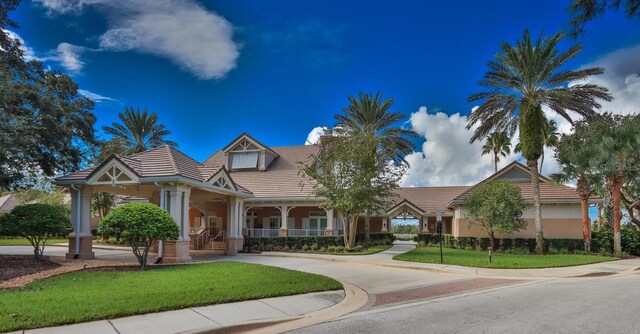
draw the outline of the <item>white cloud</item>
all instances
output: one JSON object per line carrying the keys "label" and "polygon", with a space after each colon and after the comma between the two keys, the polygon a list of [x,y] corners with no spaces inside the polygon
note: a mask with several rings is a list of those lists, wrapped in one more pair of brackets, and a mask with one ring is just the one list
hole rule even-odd
{"label": "white cloud", "polygon": [[86,90],[82,89],[78,89],[78,93],[81,95],[90,99],[97,103],[106,102],[118,102],[119,100],[109,97],[105,96]]}
{"label": "white cloud", "polygon": [[234,68],[239,54],[239,47],[233,40],[234,27],[223,17],[192,0],[174,1],[162,0],[39,0],[40,4],[48,9],[50,13],[71,14],[79,14],[85,6],[93,6],[106,15],[109,29],[100,36],[100,49],[107,51],[135,51],[167,58],[185,70],[202,79],[221,78]]}
{"label": "white cloud", "polygon": [[[465,130],[467,123],[466,117],[459,114],[448,115],[441,112],[431,113],[423,106],[416,112],[411,114],[409,122],[412,128],[425,139],[420,151],[410,154],[405,158],[411,166],[402,181],[402,186],[428,186],[461,185],[473,184],[493,173],[493,164],[492,157],[488,155],[481,156],[482,143],[477,141],[472,144],[468,144],[474,130]],[[515,154],[502,158],[499,167],[504,166],[515,159]]]}
{"label": "white cloud", "polygon": [[80,59],[80,54],[90,49],[84,47],[62,42],[58,45],[56,49],[50,50],[48,56],[39,59],[45,61],[55,61],[57,62],[68,71],[76,74],[80,72],[84,66],[85,62]]}
{"label": "white cloud", "polygon": [[313,145],[318,143],[319,141],[321,136],[327,132],[326,127],[323,127],[319,126],[321,127],[316,127],[311,130],[307,137],[306,142],[305,140],[305,145]]}
{"label": "white cloud", "polygon": [[630,48],[620,49],[607,54],[593,62],[584,66],[585,67],[599,66],[605,68],[605,73],[601,75],[590,77],[587,82],[604,86],[608,88],[614,100],[610,102],[603,102],[602,111],[609,111],[618,114],[630,114],[640,112],[640,44]]}

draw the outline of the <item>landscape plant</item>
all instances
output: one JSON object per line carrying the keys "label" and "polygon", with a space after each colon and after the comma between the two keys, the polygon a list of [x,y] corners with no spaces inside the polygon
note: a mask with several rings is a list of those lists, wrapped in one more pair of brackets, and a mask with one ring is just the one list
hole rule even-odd
{"label": "landscape plant", "polygon": [[149,250],[158,240],[176,240],[180,233],[180,229],[169,213],[157,206],[149,203],[128,203],[113,210],[103,219],[97,233],[109,235],[120,235],[121,240],[130,246],[140,265],[141,270],[146,269]]}
{"label": "landscape plant", "polygon": [[497,232],[509,235],[516,231],[526,229],[527,223],[522,217],[523,212],[530,206],[521,195],[520,188],[509,181],[503,180],[493,180],[476,185],[465,197],[465,205],[468,211],[464,218],[468,228],[479,228],[488,234],[490,241],[490,246],[495,247],[495,233]]}
{"label": "landscape plant", "polygon": [[34,258],[37,260],[42,257],[45,247],[50,238],[58,235],[70,233],[71,228],[71,224],[68,217],[57,207],[46,204],[28,204],[15,207],[10,213],[0,216],[0,235],[11,236],[19,236],[27,239],[34,249]]}

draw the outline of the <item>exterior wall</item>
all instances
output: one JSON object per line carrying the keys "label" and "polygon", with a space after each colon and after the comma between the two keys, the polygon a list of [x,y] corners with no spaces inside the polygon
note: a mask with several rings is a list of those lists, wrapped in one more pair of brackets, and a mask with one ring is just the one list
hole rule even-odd
{"label": "exterior wall", "polygon": [[[562,204],[560,205],[542,204],[542,219],[545,238],[555,239],[557,238],[582,239],[582,232],[581,209],[580,204]],[[453,230],[453,236],[472,237],[487,237],[486,233],[478,228],[468,229],[463,217],[467,212],[463,206],[455,209],[455,216]],[[534,212],[533,208],[529,208],[523,213],[523,217],[527,222],[527,228],[514,233],[512,237],[517,238],[535,238],[535,229]],[[510,237],[499,233],[495,236],[499,238]]]}
{"label": "exterior wall", "polygon": [[[222,229],[226,231],[228,228],[228,205],[220,202],[216,202],[214,203],[208,203],[206,206],[205,218],[207,221],[209,216],[215,216],[222,220]],[[191,217],[191,210],[190,215]]]}
{"label": "exterior wall", "polygon": [[[370,233],[380,233],[382,229],[382,217],[371,217],[369,218],[370,228]],[[357,227],[357,233],[365,233],[365,218],[363,217],[359,217]]]}

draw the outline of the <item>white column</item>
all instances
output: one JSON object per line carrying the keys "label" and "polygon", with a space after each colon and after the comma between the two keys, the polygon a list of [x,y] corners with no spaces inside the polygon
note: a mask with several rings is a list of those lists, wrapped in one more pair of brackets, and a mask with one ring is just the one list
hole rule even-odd
{"label": "white column", "polygon": [[287,227],[288,213],[288,209],[290,209],[286,206],[282,206],[281,208],[280,206],[281,216],[281,225],[280,229],[283,230],[284,228],[284,230],[288,229]]}
{"label": "white column", "polygon": [[390,221],[388,217],[383,217],[382,220],[382,227],[381,232],[386,233],[387,233],[389,229],[388,230],[389,223]]}
{"label": "white column", "polygon": [[[70,191],[71,197],[71,220],[73,231],[70,236],[75,236],[77,232],[81,236],[92,236],[90,227],[91,217],[91,202],[93,191],[92,187],[83,187],[79,192],[73,189]],[[79,218],[80,224],[77,223]],[[80,229],[78,230],[78,224]]]}
{"label": "white column", "polygon": [[427,233],[429,232],[428,225],[428,216],[423,215],[421,218],[422,229],[422,233]]}
{"label": "white column", "polygon": [[181,211],[182,219],[181,223],[182,227],[182,236],[183,240],[188,241],[190,240],[189,234],[190,230],[189,226],[190,224],[189,219],[190,197],[190,188],[183,188],[181,194],[181,203],[182,207]]}
{"label": "white column", "polygon": [[228,214],[228,232],[230,237],[240,237],[239,230],[239,220],[238,199],[234,196],[230,196]]}
{"label": "white column", "polygon": [[180,234],[178,239],[182,241],[182,227],[181,222],[182,218],[181,211],[181,195],[177,187],[169,187],[166,200],[167,210],[174,220],[180,229]]}

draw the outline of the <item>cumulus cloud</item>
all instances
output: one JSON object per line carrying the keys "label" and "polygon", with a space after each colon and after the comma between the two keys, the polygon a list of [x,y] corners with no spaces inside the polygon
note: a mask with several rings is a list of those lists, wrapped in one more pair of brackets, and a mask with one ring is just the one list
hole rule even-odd
{"label": "cumulus cloud", "polygon": [[633,47],[616,50],[598,59],[592,63],[585,65],[585,67],[589,67],[596,66],[605,68],[605,73],[600,75],[589,78],[587,82],[604,86],[609,89],[614,100],[610,102],[606,102],[602,103],[602,110],[620,114],[630,114],[640,112],[640,44]]}
{"label": "cumulus cloud", "polygon": [[109,29],[99,37],[100,49],[107,51],[134,51],[154,55],[168,59],[183,69],[202,79],[221,78],[234,68],[239,54],[239,47],[233,40],[234,27],[223,17],[192,0],[185,0],[177,2],[165,0],[40,0],[37,1],[51,13],[66,14],[80,14],[85,7],[92,6],[107,16]]}
{"label": "cumulus cloud", "polygon": [[320,139],[320,137],[326,133],[327,131],[326,127],[323,127],[319,126],[321,127],[316,127],[311,130],[307,137],[306,142],[305,140],[305,145],[313,145],[318,143]]}
{"label": "cumulus cloud", "polygon": [[[411,114],[409,121],[410,127],[425,139],[420,151],[410,154],[405,158],[411,166],[402,181],[402,186],[425,186],[464,185],[473,184],[493,173],[493,162],[490,155],[481,156],[482,142],[469,143],[473,130],[466,130],[466,116],[458,114],[448,115],[442,112],[430,112],[423,105],[418,111]],[[501,159],[500,166],[504,166],[515,159],[515,154]]]}
{"label": "cumulus cloud", "polygon": [[97,103],[108,102],[119,102],[119,100],[106,96],[102,95],[86,90],[82,89],[78,89],[78,93],[81,95],[90,99]]}

